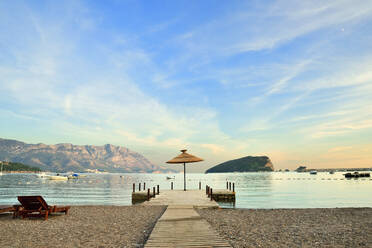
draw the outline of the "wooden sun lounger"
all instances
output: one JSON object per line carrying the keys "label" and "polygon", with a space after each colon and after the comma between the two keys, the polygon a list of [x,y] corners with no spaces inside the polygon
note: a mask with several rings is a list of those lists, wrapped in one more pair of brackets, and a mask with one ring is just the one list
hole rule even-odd
{"label": "wooden sun lounger", "polygon": [[0,207],[0,213],[13,212],[15,211],[15,207],[14,206],[2,205]]}
{"label": "wooden sun lounger", "polygon": [[22,216],[22,218],[31,217],[44,217],[47,221],[49,213],[63,212],[67,215],[69,208],[70,210],[70,206],[49,206],[43,198],[42,196],[18,196],[18,200],[22,205],[18,210],[16,215],[18,216]]}

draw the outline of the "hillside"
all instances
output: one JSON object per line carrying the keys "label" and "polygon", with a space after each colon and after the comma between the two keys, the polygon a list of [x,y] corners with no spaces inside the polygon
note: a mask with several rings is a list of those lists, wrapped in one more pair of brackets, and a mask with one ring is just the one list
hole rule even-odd
{"label": "hillside", "polygon": [[207,170],[206,173],[213,173],[234,172],[247,172],[270,171],[274,171],[274,169],[273,165],[270,160],[267,156],[248,156],[241,158],[237,159],[228,161],[217,165]]}
{"label": "hillside", "polygon": [[112,172],[136,172],[141,173],[164,172],[170,171],[163,167],[155,165],[139,153],[132,151],[127,148],[108,144],[101,146],[86,145],[82,146],[70,144],[64,144],[48,145],[40,143],[38,144],[27,144],[16,140],[0,139],[0,161],[9,161],[22,163],[38,167],[44,171],[49,171],[64,172],[69,171],[82,172],[88,169],[97,169]]}
{"label": "hillside", "polygon": [[41,171],[40,168],[34,167],[29,166],[21,163],[16,163],[10,162],[0,161],[0,166],[2,166],[3,171],[11,172],[14,171],[21,171],[26,172],[24,171],[31,172],[37,172]]}

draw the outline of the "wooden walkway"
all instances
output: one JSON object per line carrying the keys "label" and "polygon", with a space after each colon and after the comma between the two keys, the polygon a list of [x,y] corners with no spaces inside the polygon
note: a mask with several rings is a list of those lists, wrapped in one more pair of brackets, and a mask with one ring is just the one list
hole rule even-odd
{"label": "wooden walkway", "polygon": [[159,219],[152,232],[144,248],[167,247],[199,247],[197,248],[206,247],[231,247],[228,242],[222,239],[215,230],[213,230],[209,223],[204,219],[194,210],[193,206],[170,206],[169,205],[163,216]]}
{"label": "wooden walkway", "polygon": [[142,203],[146,205],[168,205],[167,209],[158,221],[155,226],[145,246],[146,248],[163,247],[231,247],[228,242],[222,239],[214,229],[210,225],[210,224],[197,213],[194,208],[217,208],[218,204],[208,198],[203,190],[190,190],[186,191],[176,190],[171,191],[163,191],[154,198],[147,202]]}
{"label": "wooden walkway", "polygon": [[211,208],[218,208],[219,206],[215,201],[211,201],[206,195],[204,190],[189,190],[185,191],[181,190],[166,190],[164,191],[160,191],[160,194],[146,202],[142,203],[145,205],[152,205],[185,206],[193,206],[199,208],[204,208],[202,207]]}

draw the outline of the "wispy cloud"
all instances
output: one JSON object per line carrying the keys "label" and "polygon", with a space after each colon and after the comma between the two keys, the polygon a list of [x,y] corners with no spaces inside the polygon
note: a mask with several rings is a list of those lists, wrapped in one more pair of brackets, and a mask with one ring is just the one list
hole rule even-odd
{"label": "wispy cloud", "polygon": [[[46,135],[32,138],[43,142],[108,143],[114,143],[142,151],[157,163],[163,163],[170,152],[186,146],[205,159],[207,165],[246,155],[266,154],[279,161],[280,166],[293,165],[311,157],[310,152],[297,150],[305,143],[323,147],[327,151],[338,152],[335,147],[351,147],[355,155],[366,148],[358,145],[357,134],[369,134],[372,129],[370,106],[372,90],[371,58],[372,54],[365,29],[372,17],[372,5],[367,1],[341,1],[329,3],[318,1],[289,1],[230,3],[229,7],[194,17],[194,10],[172,9],[173,16],[156,21],[129,5],[122,9],[109,3],[102,9],[95,4],[79,2],[48,3],[48,12],[33,3],[24,2],[0,4],[0,94],[1,112],[14,123],[35,122],[34,128],[47,128]],[[354,144],[338,144],[337,140],[345,137],[353,137]],[[134,12],[125,16],[122,11]],[[19,133],[14,129],[11,135]]]}
{"label": "wispy cloud", "polygon": [[[231,14],[227,14],[224,18],[220,18],[179,36],[180,43],[186,44],[186,47],[191,50],[197,50],[201,53],[208,53],[212,52],[217,55],[230,55],[238,53],[271,49],[290,41],[300,36],[335,25],[340,25],[352,21],[356,21],[368,17],[372,13],[372,8],[368,1],[339,1],[330,3],[326,3],[321,1],[276,1],[271,5],[267,6],[262,3],[262,5],[241,7],[239,11],[235,11]],[[251,27],[253,22],[258,28]],[[223,36],[216,35],[223,32]]]}

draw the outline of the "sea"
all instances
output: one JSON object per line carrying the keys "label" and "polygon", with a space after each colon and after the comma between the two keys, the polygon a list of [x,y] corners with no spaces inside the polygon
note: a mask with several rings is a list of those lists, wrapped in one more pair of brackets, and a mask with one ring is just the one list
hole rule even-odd
{"label": "sea", "polygon": [[[319,172],[316,176],[308,173],[286,172],[261,172],[259,173],[216,173],[208,174],[188,173],[186,179],[187,189],[198,189],[200,181],[204,191],[206,184],[215,189],[226,189],[226,182],[234,183],[236,194],[236,204],[219,202],[221,207],[232,208],[268,209],[283,208],[330,208],[353,207],[372,207],[372,178],[345,179],[342,171],[331,174],[327,172]],[[88,205],[132,205],[131,198],[134,182],[138,191],[138,184],[146,183],[146,188],[151,188],[159,185],[160,191],[169,190],[172,181],[175,189],[183,189],[183,174],[134,174],[122,173],[92,174],[86,173],[82,178],[65,181],[57,181],[40,178],[36,174],[20,173],[0,175],[0,205],[8,205],[17,204],[17,195],[42,195],[49,204]],[[166,179],[173,176],[175,179]]]}

